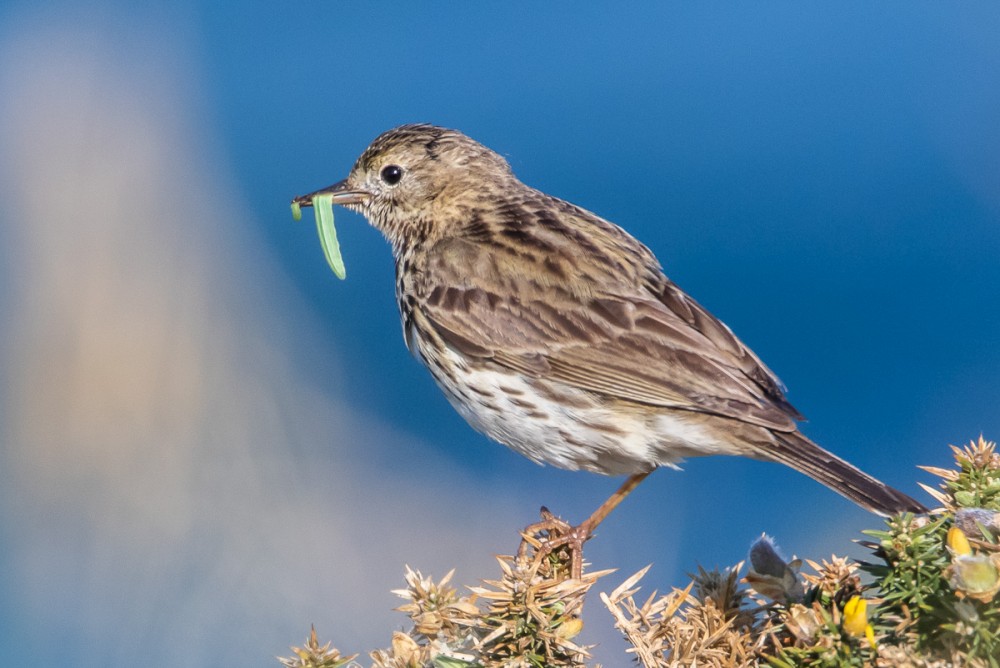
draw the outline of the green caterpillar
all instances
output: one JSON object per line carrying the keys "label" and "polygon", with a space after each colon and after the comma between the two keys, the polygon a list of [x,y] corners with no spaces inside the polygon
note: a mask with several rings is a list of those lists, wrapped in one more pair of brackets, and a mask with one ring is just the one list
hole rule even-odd
{"label": "green caterpillar", "polygon": [[[312,205],[314,210],[318,233],[323,251],[330,268],[337,277],[342,280],[346,278],[346,271],[335,229],[333,209],[333,194],[318,194],[312,197]],[[291,207],[293,217],[296,221],[301,220],[301,205],[293,200]]]}

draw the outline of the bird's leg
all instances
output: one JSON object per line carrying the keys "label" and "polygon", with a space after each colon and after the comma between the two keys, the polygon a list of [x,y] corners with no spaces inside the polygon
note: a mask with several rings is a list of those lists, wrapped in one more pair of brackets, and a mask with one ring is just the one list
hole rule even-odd
{"label": "bird's leg", "polygon": [[[522,541],[518,551],[518,559],[525,559],[529,545],[536,550],[535,560],[538,561],[547,557],[557,550],[564,547],[568,548],[570,559],[570,577],[577,579],[582,576],[583,556],[583,544],[590,539],[598,526],[651,472],[651,470],[632,475],[589,517],[578,526],[571,526],[563,520],[554,516],[546,507],[541,510],[542,520],[525,528],[522,534]],[[537,535],[543,531],[547,534],[545,540],[538,540]]]}
{"label": "bird's leg", "polygon": [[652,472],[652,469],[647,471],[631,475],[591,516],[576,528],[578,530],[586,530],[586,535],[585,540],[590,537],[592,533],[603,520]]}

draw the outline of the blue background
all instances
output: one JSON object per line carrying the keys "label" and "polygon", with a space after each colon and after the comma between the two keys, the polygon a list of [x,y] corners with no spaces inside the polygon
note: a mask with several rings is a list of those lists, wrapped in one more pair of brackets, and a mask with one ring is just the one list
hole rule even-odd
{"label": "blue background", "polygon": [[[946,465],[948,444],[1000,433],[1000,77],[1000,11],[994,3],[502,3],[89,3],[8,2],[0,12],[0,317],[0,420],[0,640],[9,666],[48,656],[51,644],[74,665],[268,665],[315,622],[321,635],[350,653],[385,646],[404,619],[390,612],[405,563],[439,576],[458,565],[457,581],[473,584],[496,573],[491,554],[509,552],[542,503],[572,520],[583,519],[618,483],[598,476],[538,467],[475,433],[454,413],[401,341],[389,248],[360,216],[339,210],[336,220],[349,278],[339,283],[327,269],[312,225],[291,223],[288,199],[340,180],[372,137],[403,122],[427,122],[457,128],[506,156],[521,180],[623,225],[656,253],[669,276],[735,330],[785,382],[810,437],[880,478],[920,498],[918,464]],[[799,474],[769,464],[713,457],[653,475],[607,522],[586,552],[596,568],[619,567],[603,591],[651,561],[648,588],[683,584],[695,565],[735,564],[760,531],[774,534],[787,551],[816,559],[853,549],[850,540],[879,521]],[[610,618],[593,596],[585,634],[606,666],[625,663]]]}

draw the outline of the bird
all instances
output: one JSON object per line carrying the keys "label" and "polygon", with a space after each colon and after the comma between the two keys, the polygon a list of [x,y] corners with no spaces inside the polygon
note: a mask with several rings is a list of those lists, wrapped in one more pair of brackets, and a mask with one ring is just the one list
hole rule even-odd
{"label": "bird", "polygon": [[609,512],[652,471],[701,455],[734,455],[783,464],[801,472],[870,511],[884,516],[927,512],[919,502],[872,477],[811,441],[797,427],[803,416],[791,405],[778,378],[730,329],[671,281],[650,249],[619,226],[587,210],[520,182],[503,156],[458,131],[428,124],[408,124],[381,133],[359,156],[346,179],[312,193],[294,198],[293,203],[308,207],[319,194],[361,215],[389,241],[395,264],[395,289],[406,346],[427,368],[453,407],[472,427],[534,461],[566,469],[628,476],[622,487],[576,530],[575,541],[582,544]]}

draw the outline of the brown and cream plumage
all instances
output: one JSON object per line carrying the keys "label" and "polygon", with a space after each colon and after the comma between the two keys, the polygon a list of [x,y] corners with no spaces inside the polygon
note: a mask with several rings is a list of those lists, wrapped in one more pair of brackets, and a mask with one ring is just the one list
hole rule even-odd
{"label": "brown and cream plumage", "polygon": [[[918,502],[871,477],[811,442],[796,429],[801,416],[786,399],[778,379],[730,330],[668,279],[651,251],[623,229],[583,209],[520,183],[503,157],[456,131],[428,125],[405,125],[382,134],[363,152],[346,180],[319,192],[335,194],[334,201],[361,213],[390,241],[396,263],[397,295],[407,346],[425,364],[456,409],[478,430],[538,462],[608,474],[640,475],[687,457],[716,454],[739,455],[787,464],[870,510],[882,514],[925,510]],[[309,206],[312,194],[296,199]]]}

